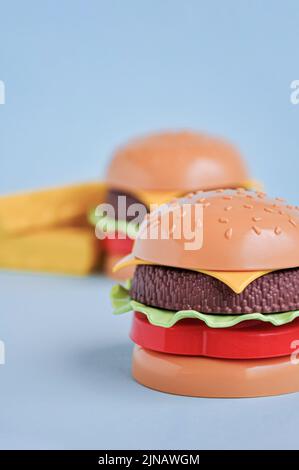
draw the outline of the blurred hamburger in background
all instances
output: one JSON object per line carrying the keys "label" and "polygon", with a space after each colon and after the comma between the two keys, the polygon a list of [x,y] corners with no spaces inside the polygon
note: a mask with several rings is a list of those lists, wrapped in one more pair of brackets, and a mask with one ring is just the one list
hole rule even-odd
{"label": "blurred hamburger in background", "polygon": [[[118,260],[131,251],[137,231],[136,213],[133,208],[143,207],[143,214],[149,211],[151,204],[160,205],[175,197],[179,197],[191,191],[202,189],[231,188],[241,187],[246,188],[252,187],[253,183],[249,179],[248,171],[242,157],[236,148],[224,140],[193,132],[169,132],[154,134],[134,140],[118,149],[114,155],[108,168],[106,179],[107,187],[107,193],[106,202],[114,208],[114,217],[97,215],[93,210],[90,216],[91,222],[97,225],[98,230],[105,232],[104,244],[106,273],[112,276],[112,268]],[[117,278],[127,278],[132,272],[129,270],[113,275]],[[119,208],[120,197],[125,201],[125,210],[120,213]]]}

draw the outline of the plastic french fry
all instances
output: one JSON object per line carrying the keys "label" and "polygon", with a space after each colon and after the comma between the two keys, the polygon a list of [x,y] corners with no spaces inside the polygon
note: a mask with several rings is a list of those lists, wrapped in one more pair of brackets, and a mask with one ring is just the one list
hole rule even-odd
{"label": "plastic french fry", "polygon": [[25,235],[6,238],[2,239],[0,245],[0,268],[7,269],[33,271],[51,272],[76,275],[85,275],[95,270],[99,267],[101,251],[101,245],[96,238],[92,228],[58,228],[48,231],[43,231]]}
{"label": "plastic french fry", "polygon": [[0,196],[0,235],[5,236],[15,234],[20,234],[53,227],[87,225],[87,212],[92,208],[104,201],[106,189],[105,184],[100,182],[88,182],[80,184],[60,187],[38,191],[4,196]]}

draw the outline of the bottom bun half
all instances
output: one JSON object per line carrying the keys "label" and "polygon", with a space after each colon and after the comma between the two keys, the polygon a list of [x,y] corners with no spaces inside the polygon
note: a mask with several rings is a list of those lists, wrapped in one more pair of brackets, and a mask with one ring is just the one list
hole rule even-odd
{"label": "bottom bun half", "polygon": [[146,387],[160,391],[173,394],[198,397],[231,398],[270,396],[285,394],[299,391],[299,361],[288,356],[280,358],[239,360],[207,358],[193,356],[191,357],[154,352],[135,346],[133,354],[132,369],[132,374],[135,380]]}

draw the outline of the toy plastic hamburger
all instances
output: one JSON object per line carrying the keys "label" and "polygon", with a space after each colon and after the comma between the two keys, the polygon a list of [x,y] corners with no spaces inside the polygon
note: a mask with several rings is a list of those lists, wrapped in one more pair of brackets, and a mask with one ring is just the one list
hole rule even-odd
{"label": "toy plastic hamburger", "polygon": [[[151,388],[175,394],[210,397],[248,397],[283,394],[299,390],[299,287],[299,208],[288,205],[281,199],[268,199],[265,194],[240,189],[198,192],[164,205],[149,215],[142,224],[131,255],[118,264],[117,270],[129,265],[137,266],[129,289],[114,285],[112,297],[116,314],[134,310],[131,338],[136,345],[133,354],[133,376],[140,383]],[[190,249],[191,238],[181,229],[188,222],[198,243],[196,249]]]}
{"label": "toy plastic hamburger", "polygon": [[[251,187],[247,170],[240,154],[232,145],[220,139],[192,132],[180,132],[155,134],[135,140],[121,148],[116,152],[108,169],[106,181],[107,185],[107,201],[115,210],[115,217],[106,217],[99,219],[92,214],[91,221],[96,224],[99,229],[103,228],[107,236],[104,242],[104,248],[106,252],[106,273],[111,276],[113,265],[126,254],[130,253],[136,233],[136,223],[134,208],[139,203],[145,208],[145,212],[149,210],[152,204],[161,204],[194,190],[205,189],[246,187]],[[120,197],[126,197],[125,210],[121,215],[118,206]],[[127,278],[128,270],[117,273],[117,277]],[[131,206],[131,213],[127,210]]]}

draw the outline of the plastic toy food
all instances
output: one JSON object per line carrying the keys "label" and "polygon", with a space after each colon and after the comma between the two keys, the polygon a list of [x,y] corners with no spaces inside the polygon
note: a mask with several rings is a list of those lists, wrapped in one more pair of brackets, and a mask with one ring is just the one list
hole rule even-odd
{"label": "plastic toy food", "polygon": [[86,214],[93,206],[102,202],[104,197],[104,190],[103,185],[96,183],[86,183],[76,185],[0,197],[0,267],[6,269],[53,272],[69,274],[87,274],[99,267],[101,251],[101,246],[95,236],[94,231],[88,223]]}
{"label": "plastic toy food", "polygon": [[[117,209],[120,196],[126,196],[126,209],[130,206],[134,209],[133,204],[139,203],[144,206],[145,212],[149,210],[151,204],[162,204],[176,197],[180,197],[190,191],[201,189],[215,189],[220,187],[233,188],[240,187],[251,187],[247,170],[239,153],[235,148],[225,141],[197,133],[185,132],[165,133],[151,135],[131,142],[116,152],[108,169],[106,181],[108,188],[107,200],[115,209],[115,218],[106,217],[101,221],[92,214],[91,219],[93,223],[103,224],[106,229],[106,233],[120,233],[125,234],[126,238],[110,240],[108,244],[103,244],[106,251],[106,270],[108,275],[112,275],[111,268],[124,254],[130,253],[136,233],[134,229],[134,211],[130,214],[126,211],[121,215]],[[114,277],[126,278],[127,273],[114,273]]]}
{"label": "plastic toy food", "polygon": [[[142,224],[131,254],[118,263],[115,269],[122,269],[134,265],[136,269],[130,287],[113,286],[112,299],[116,314],[134,310],[131,337],[136,345],[133,356],[133,375],[137,381],[149,387],[166,392],[194,396],[219,397],[247,397],[273,395],[299,391],[299,208],[287,204],[281,199],[268,199],[264,193],[236,189],[193,193],[162,206],[147,217]],[[192,249],[190,233],[200,241],[199,245]],[[193,230],[185,232],[183,227],[187,222]]]}
{"label": "plastic toy food", "polygon": [[85,183],[48,189],[38,191],[15,194],[0,197],[0,235],[6,236],[13,235],[19,235],[30,232],[47,229],[59,226],[75,226],[82,225],[87,226],[86,217],[88,210],[95,205],[103,201],[105,193],[105,188],[101,183],[93,182]]}
{"label": "plastic toy food", "polygon": [[1,239],[0,248],[0,267],[3,269],[22,270],[77,275],[85,275],[99,268],[100,258],[100,246],[94,235],[93,231],[85,227],[68,227],[64,228],[54,228],[50,230]]}

